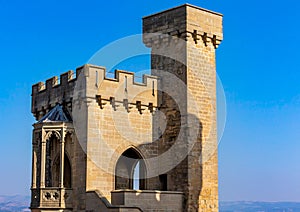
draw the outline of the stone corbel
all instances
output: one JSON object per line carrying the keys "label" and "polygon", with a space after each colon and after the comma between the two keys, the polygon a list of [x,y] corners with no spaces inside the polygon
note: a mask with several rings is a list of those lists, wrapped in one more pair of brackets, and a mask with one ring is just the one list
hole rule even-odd
{"label": "stone corbel", "polygon": [[142,108],[142,106],[141,101],[136,101],[136,107],[141,115],[142,113],[142,111],[146,109]]}
{"label": "stone corbel", "polygon": [[205,45],[206,46],[208,45],[206,44],[210,41],[208,41],[208,37],[206,32],[204,32],[203,36],[202,34],[202,39]]}
{"label": "stone corbel", "polygon": [[212,40],[213,46],[214,44],[215,49],[217,49],[219,45],[221,42],[222,41],[218,40],[216,35],[213,35]]}
{"label": "stone corbel", "polygon": [[123,99],[123,105],[128,113],[131,111],[129,110],[133,108],[130,106],[129,105],[128,99]]}
{"label": "stone corbel", "polygon": [[198,38],[197,30],[195,30],[191,33],[192,35],[192,37],[196,45],[198,42],[199,39],[200,41],[200,38]]}
{"label": "stone corbel", "polygon": [[116,102],[114,97],[110,97],[110,104],[111,104],[113,109],[114,109],[115,112],[116,110],[116,108],[120,105],[116,105]]}
{"label": "stone corbel", "polygon": [[153,103],[149,103],[148,108],[151,114],[152,112],[153,114]]}
{"label": "stone corbel", "polygon": [[101,99],[101,95],[96,95],[96,100],[101,109],[105,108],[103,106],[107,104],[105,102],[104,104],[102,97]]}
{"label": "stone corbel", "polygon": [[181,30],[176,30],[176,34],[178,38],[181,38],[182,32],[179,31]]}
{"label": "stone corbel", "polygon": [[180,32],[180,30],[175,31],[178,33],[176,34],[179,39],[184,39],[182,40],[188,41],[188,38],[191,37],[187,34],[190,34],[186,31],[182,32]]}

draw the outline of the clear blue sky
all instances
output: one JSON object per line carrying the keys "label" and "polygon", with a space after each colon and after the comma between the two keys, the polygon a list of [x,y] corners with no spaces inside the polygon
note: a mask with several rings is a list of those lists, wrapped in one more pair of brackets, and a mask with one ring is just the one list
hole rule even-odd
{"label": "clear blue sky", "polygon": [[[224,13],[224,40],[217,51],[217,70],[225,90],[227,101],[227,119],[226,128],[219,149],[220,200],[300,201],[300,87],[299,83],[300,75],[299,38],[300,30],[300,2],[295,0],[278,1],[244,0],[205,0],[201,1],[191,0],[188,3]],[[31,125],[34,121],[30,112],[30,103],[31,85],[86,63],[95,52],[110,42],[129,35],[141,33],[141,18],[146,15],[185,3],[179,0],[157,1],[134,0],[130,1],[102,1],[98,0],[90,1],[57,1],[26,1],[0,0],[0,56],[1,66],[0,89],[1,146],[0,151],[0,194],[29,194],[31,161]]]}

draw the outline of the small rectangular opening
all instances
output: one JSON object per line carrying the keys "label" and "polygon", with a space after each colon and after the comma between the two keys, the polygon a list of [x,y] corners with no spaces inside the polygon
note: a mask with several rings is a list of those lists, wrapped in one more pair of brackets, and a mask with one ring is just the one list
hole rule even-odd
{"label": "small rectangular opening", "polygon": [[167,191],[167,174],[161,174],[163,175],[159,175],[160,187],[161,190],[163,191]]}

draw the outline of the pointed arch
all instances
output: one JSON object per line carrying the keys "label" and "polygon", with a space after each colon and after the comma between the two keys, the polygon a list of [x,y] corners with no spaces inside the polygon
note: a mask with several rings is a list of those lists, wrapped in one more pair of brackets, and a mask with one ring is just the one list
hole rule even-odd
{"label": "pointed arch", "polygon": [[59,139],[56,135],[56,134],[51,132],[50,136],[47,141],[46,144],[46,152],[45,171],[45,186],[48,187],[54,187],[54,185],[57,186],[57,183],[53,181],[58,178],[59,174],[59,164],[57,167],[57,163],[59,163],[59,159],[57,160],[59,153],[60,148]]}
{"label": "pointed arch", "polygon": [[46,131],[46,133],[43,139],[44,141],[48,141],[51,137],[55,136],[58,140],[61,140],[61,137],[60,132],[59,132],[56,130],[49,130],[51,131]]}
{"label": "pointed arch", "polygon": [[146,188],[146,166],[143,158],[139,151],[132,147],[129,148],[123,152],[119,158],[116,164],[115,173],[115,189],[126,189],[145,190]]}
{"label": "pointed arch", "polygon": [[72,186],[72,168],[69,158],[68,154],[65,151],[64,158],[64,180],[63,184],[65,188],[71,188]]}
{"label": "pointed arch", "polygon": [[[51,184],[49,184],[49,187],[59,187],[60,175],[60,156],[61,155],[57,154],[51,166]],[[64,175],[63,184],[65,188],[71,188],[72,186],[72,169],[68,154],[65,151],[64,158]]]}

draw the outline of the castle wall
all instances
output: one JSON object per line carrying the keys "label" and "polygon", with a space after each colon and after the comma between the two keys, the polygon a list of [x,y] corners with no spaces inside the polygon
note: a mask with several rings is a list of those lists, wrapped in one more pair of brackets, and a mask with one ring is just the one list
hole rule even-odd
{"label": "castle wall", "polygon": [[[122,153],[130,147],[136,148],[144,158],[157,154],[157,147],[145,148],[145,145],[152,145],[152,125],[153,115],[157,106],[157,79],[154,77],[145,77],[143,83],[134,83],[134,74],[117,70],[115,79],[107,79],[104,77],[105,71],[103,68],[94,66],[83,66],[82,71],[84,78],[79,78],[78,86],[83,79],[83,87],[85,86],[86,92],[81,108],[74,109],[73,112],[77,111],[87,117],[86,123],[87,135],[86,146],[88,158],[87,159],[87,176],[86,181],[87,191],[92,190],[100,190],[106,199],[110,200],[110,191],[115,190],[115,165]],[[155,169],[146,164],[147,169],[152,171]],[[81,111],[86,107],[86,113]],[[81,123],[81,120],[74,121]],[[78,99],[75,95],[73,98]]]}
{"label": "castle wall", "polygon": [[[66,106],[72,116],[75,134],[72,138],[72,143],[71,147],[67,142],[66,149],[72,165],[73,208],[79,211],[85,209],[85,202],[86,200],[85,191],[94,190],[102,191],[104,198],[110,200],[110,191],[115,190],[115,170],[115,166],[118,159],[124,151],[130,147],[136,148],[141,154],[145,158],[157,155],[157,146],[152,144],[152,138],[153,134],[152,127],[153,117],[157,107],[157,78],[150,76],[144,76],[142,84],[135,82],[133,73],[121,71],[116,71],[116,76],[112,79],[105,78],[105,69],[101,67],[89,65],[85,65],[76,69],[76,79],[72,71],[62,74],[58,83],[58,77],[54,77],[46,81],[46,83],[40,83],[33,85],[32,94],[32,111],[38,120],[57,104],[62,104]],[[150,179],[147,183],[148,188],[157,188],[157,184],[156,180]],[[155,167],[151,167],[147,164],[149,171],[155,171]]]}
{"label": "castle wall", "polygon": [[[136,206],[135,211],[139,211],[139,207],[144,207],[151,212],[151,207],[161,210],[167,205],[176,210],[189,211],[218,211],[218,175],[216,113],[216,78],[215,51],[222,39],[222,15],[190,5],[184,5],[143,18],[143,40],[147,47],[151,47],[151,60],[152,76],[144,76],[142,84],[134,81],[134,73],[117,70],[114,78],[105,78],[105,68],[88,64],[78,68],[75,74],[71,71],[47,80],[46,83],[38,83],[32,86],[32,113],[38,121],[57,104],[61,104],[72,115],[72,123],[55,127],[63,136],[68,126],[74,133],[60,144],[60,151],[66,151],[71,162],[72,182],[72,192],[72,207],[74,211],[97,210],[97,205],[110,211],[130,211],[130,208],[120,208],[104,203],[111,200],[111,190],[116,204],[123,202],[125,206]],[[146,190],[167,190],[168,192],[156,193],[152,191],[139,192],[115,191],[115,170],[118,159],[128,148],[133,148],[144,160],[146,171]],[[42,183],[39,178],[45,169],[40,163],[46,159],[44,155],[46,140],[39,144],[43,133],[42,124],[36,124],[33,141],[33,167],[36,177],[33,183],[33,198]],[[34,204],[39,205],[37,198],[45,198],[36,197]],[[159,202],[153,203],[159,198]]]}

